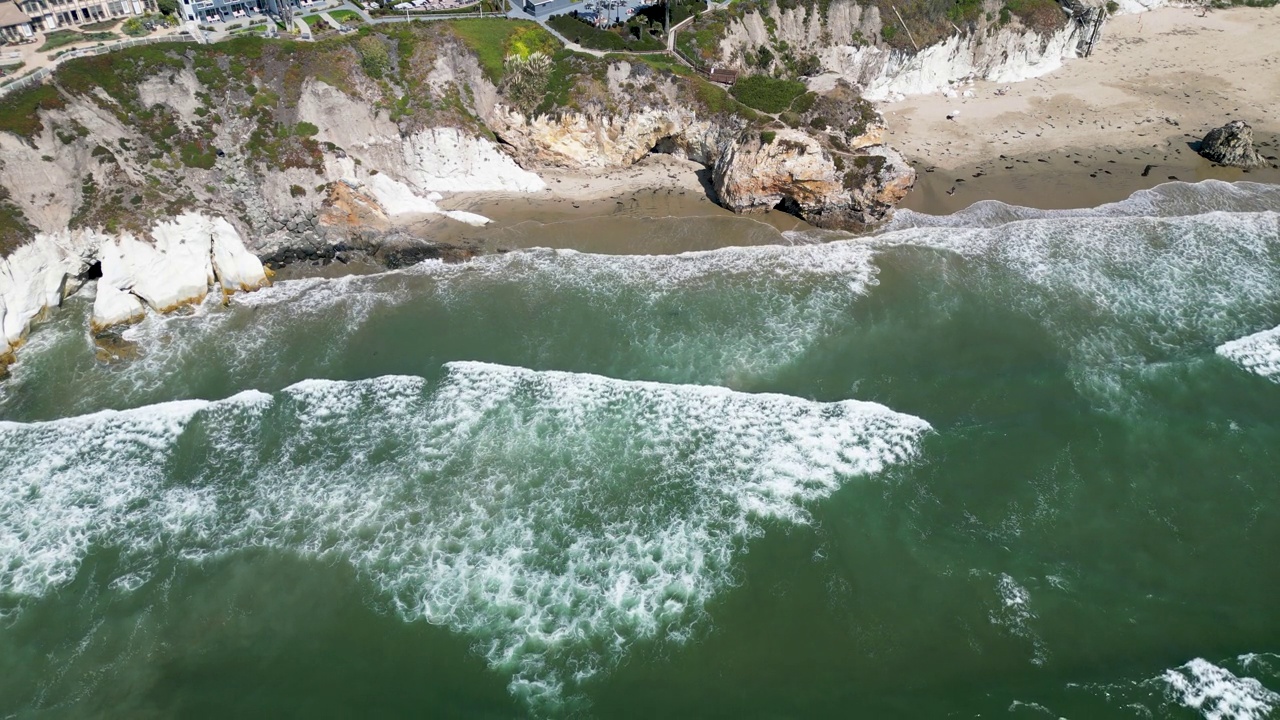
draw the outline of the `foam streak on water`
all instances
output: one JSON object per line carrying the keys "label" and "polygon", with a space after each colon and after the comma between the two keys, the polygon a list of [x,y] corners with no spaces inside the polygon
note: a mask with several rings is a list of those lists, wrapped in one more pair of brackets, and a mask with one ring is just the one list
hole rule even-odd
{"label": "foam streak on water", "polygon": [[715,387],[667,385],[473,363],[452,363],[438,388],[417,377],[388,376],[358,382],[304,381],[274,396],[248,392],[224,401],[174,403],[44,423],[0,425],[4,466],[20,470],[0,478],[0,606],[11,612],[67,583],[95,547],[121,551],[112,586],[123,593],[138,587],[162,555],[201,559],[261,546],[351,562],[406,620],[425,620],[466,633],[493,668],[510,673],[512,691],[537,705],[551,703],[607,668],[637,640],[680,641],[690,636],[711,597],[733,584],[733,556],[771,523],[807,523],[806,507],[856,476],[874,475],[914,457],[927,423],[874,404],[851,401],[822,404],[785,396],[741,394]]}

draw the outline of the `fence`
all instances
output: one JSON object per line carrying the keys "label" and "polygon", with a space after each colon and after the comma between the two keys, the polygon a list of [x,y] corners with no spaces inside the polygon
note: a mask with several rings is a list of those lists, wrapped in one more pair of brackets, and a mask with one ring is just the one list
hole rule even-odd
{"label": "fence", "polygon": [[198,38],[188,35],[169,36],[131,39],[108,44],[71,51],[54,59],[52,66],[40,68],[0,87],[0,98],[5,96],[43,83],[51,76],[57,65],[66,60],[96,55],[141,45],[172,42],[199,42]]}

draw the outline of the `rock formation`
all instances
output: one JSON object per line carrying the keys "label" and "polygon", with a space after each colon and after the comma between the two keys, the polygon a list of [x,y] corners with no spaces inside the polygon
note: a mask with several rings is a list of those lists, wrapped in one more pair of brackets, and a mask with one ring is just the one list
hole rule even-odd
{"label": "rock formation", "polygon": [[[884,142],[880,116],[843,81],[802,97],[806,110],[766,116],[743,106],[720,86],[655,65],[577,55],[521,62],[508,55],[504,73],[481,65],[475,52],[445,23],[415,25],[385,42],[396,44],[397,65],[371,74],[359,42],[314,45],[304,53],[267,42],[251,57],[224,45],[122,51],[111,70],[55,76],[29,120],[9,125],[0,117],[0,247],[18,247],[0,262],[1,355],[9,355],[33,321],[91,277],[99,277],[91,326],[98,331],[202,300],[216,283],[227,293],[252,290],[267,282],[267,269],[291,262],[320,263],[358,253],[394,267],[430,257],[465,259],[473,249],[444,247],[400,229],[425,214],[478,225],[486,218],[439,207],[440,193],[463,191],[545,192],[539,168],[621,169],[655,152],[675,154],[707,166],[722,205],[742,213],[778,207],[824,227],[857,229],[885,218],[913,181],[913,172]],[[537,27],[502,23],[525,37],[514,49],[536,40]]]}
{"label": "rock formation", "polygon": [[897,152],[878,145],[863,153],[846,158],[830,154],[814,138],[794,130],[785,129],[774,132],[751,133],[729,148],[716,163],[713,178],[722,205],[738,212],[755,212],[778,208],[794,214],[819,227],[854,229],[883,221],[914,184],[915,172]]}
{"label": "rock formation", "polygon": [[1243,121],[1234,120],[1221,127],[1209,131],[1201,142],[1198,151],[1204,157],[1216,163],[1245,168],[1259,167],[1265,165],[1265,160],[1254,148],[1251,127]]}
{"label": "rock formation", "polygon": [[[797,1],[731,5],[726,16],[719,14],[708,20],[705,29],[696,24],[683,32],[719,33],[719,41],[714,51],[703,56],[703,62],[773,73],[791,66],[803,66],[815,89],[826,89],[839,78],[859,88],[865,97],[876,100],[938,91],[970,79],[1010,82],[1041,76],[1060,68],[1064,60],[1076,56],[1082,27],[1063,13],[1043,15],[1027,22],[1016,14],[1001,16],[990,12],[954,25],[947,16],[925,24],[945,29],[945,36],[920,37],[921,23],[914,23],[915,40],[910,40],[893,14],[883,17],[877,4],[850,0],[834,0],[822,3]],[[895,43],[886,42],[886,30],[896,34]]]}

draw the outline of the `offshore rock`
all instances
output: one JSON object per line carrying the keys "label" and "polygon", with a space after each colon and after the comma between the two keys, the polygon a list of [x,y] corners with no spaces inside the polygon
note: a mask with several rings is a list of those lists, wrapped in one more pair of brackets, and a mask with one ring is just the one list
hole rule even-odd
{"label": "offshore rock", "polygon": [[1243,121],[1236,120],[1228,123],[1224,126],[1211,130],[1201,142],[1198,152],[1207,159],[1220,164],[1246,168],[1260,167],[1266,163],[1254,147],[1251,127]]}

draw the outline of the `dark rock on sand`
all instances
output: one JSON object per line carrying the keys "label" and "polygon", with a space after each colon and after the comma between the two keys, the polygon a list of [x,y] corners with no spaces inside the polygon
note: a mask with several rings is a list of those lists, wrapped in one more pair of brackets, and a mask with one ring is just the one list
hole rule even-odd
{"label": "dark rock on sand", "polygon": [[1251,127],[1243,121],[1235,120],[1222,127],[1211,130],[1201,142],[1198,152],[1207,159],[1219,164],[1247,168],[1258,167],[1264,165],[1264,161],[1254,147]]}

